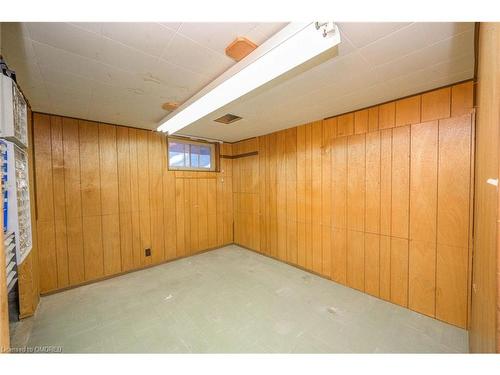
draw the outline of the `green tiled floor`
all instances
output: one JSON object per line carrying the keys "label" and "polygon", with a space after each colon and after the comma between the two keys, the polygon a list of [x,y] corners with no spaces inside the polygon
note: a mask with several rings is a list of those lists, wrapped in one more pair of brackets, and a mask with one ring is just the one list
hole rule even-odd
{"label": "green tiled floor", "polygon": [[63,352],[192,353],[250,352],[290,353],[409,352],[467,352],[467,332],[463,330],[380,300],[236,246],[230,246],[220,249],[42,298],[36,316],[13,327],[12,347],[60,346]]}

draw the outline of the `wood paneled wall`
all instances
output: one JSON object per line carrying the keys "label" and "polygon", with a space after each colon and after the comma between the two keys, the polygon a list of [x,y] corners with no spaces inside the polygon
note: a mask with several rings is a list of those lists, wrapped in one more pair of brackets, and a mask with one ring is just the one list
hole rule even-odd
{"label": "wood paneled wall", "polygon": [[481,23],[479,33],[478,68],[476,95],[477,117],[476,129],[475,194],[474,236],[473,283],[470,336],[470,352],[500,352],[500,295],[500,263],[498,236],[499,230],[499,210],[498,187],[488,183],[489,179],[499,179],[500,93],[500,23]]}
{"label": "wood paneled wall", "polygon": [[[40,292],[45,293],[160,263],[233,242],[232,176],[231,159],[221,159],[220,172],[176,172],[167,170],[166,137],[156,132],[35,113],[34,118],[34,156],[36,191],[36,224],[40,270]],[[231,145],[221,145],[221,154],[231,154]],[[144,256],[147,248],[151,249],[151,257]]]}
{"label": "wood paneled wall", "polygon": [[467,323],[469,293],[470,227],[472,191],[473,116],[472,107],[473,87],[471,81],[335,117],[233,144],[234,156],[255,151],[259,154],[234,159],[233,169],[235,217],[235,242],[249,248],[301,267],[343,284],[419,312],[465,328]]}

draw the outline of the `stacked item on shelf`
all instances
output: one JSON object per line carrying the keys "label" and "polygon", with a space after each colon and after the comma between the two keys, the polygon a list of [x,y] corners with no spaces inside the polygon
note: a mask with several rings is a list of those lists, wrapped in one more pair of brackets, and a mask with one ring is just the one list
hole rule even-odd
{"label": "stacked item on shelf", "polygon": [[6,232],[4,239],[4,243],[6,263],[7,286],[8,294],[9,318],[10,321],[15,321],[19,320],[18,286],[18,278],[16,254],[16,245],[15,236],[14,232]]}
{"label": "stacked item on shelf", "polygon": [[26,152],[14,143],[0,139],[0,146],[2,150],[2,187],[2,191],[4,210],[4,233],[11,231],[15,233],[16,247],[16,255],[18,264],[22,263],[28,254],[32,247],[31,226],[31,219],[29,189],[28,160]]}
{"label": "stacked item on shelf", "polygon": [[18,278],[17,273],[17,267],[15,245],[15,236],[13,232],[8,232],[5,236],[4,241],[5,249],[6,265],[6,269],[8,292],[12,290]]}

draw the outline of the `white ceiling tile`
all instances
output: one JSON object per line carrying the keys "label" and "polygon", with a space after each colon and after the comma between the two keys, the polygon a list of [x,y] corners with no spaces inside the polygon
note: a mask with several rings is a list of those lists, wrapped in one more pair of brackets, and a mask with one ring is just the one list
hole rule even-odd
{"label": "white ceiling tile", "polygon": [[76,92],[88,93],[92,85],[92,81],[84,77],[54,69],[47,65],[43,65],[40,69],[44,82],[61,87],[63,87]]}
{"label": "white ceiling tile", "polygon": [[368,22],[364,23],[352,22],[340,23],[338,25],[342,33],[346,34],[346,35],[356,48],[362,47],[390,34],[395,31],[411,24],[409,23],[383,22]]}
{"label": "white ceiling tile", "polygon": [[149,87],[147,91],[156,93],[169,98],[169,101],[177,101],[182,102],[188,99],[193,93],[198,91],[211,81],[210,76],[199,74],[188,70],[160,59],[152,68],[149,72],[142,77],[146,86]]}
{"label": "white ceiling tile", "polygon": [[470,54],[458,57],[449,61],[445,61],[435,65],[431,68],[440,76],[447,76],[452,75],[466,71],[471,72],[471,76],[468,78],[471,78],[474,71],[474,54],[472,51]]}
{"label": "white ceiling tile", "polygon": [[102,23],[101,25],[102,35],[148,54],[159,57],[167,46],[175,33],[175,31],[158,23],[130,23],[114,22],[112,23]]}
{"label": "white ceiling tile", "polygon": [[133,73],[143,74],[148,72],[155,64],[158,60],[158,58],[147,54],[110,39],[104,38],[102,40],[102,49],[97,58],[98,61],[113,67]]}
{"label": "white ceiling tile", "polygon": [[470,55],[473,51],[474,39],[474,31],[470,30],[428,46],[385,64],[377,66],[374,70],[380,79],[391,79],[397,77],[410,71],[420,70],[433,65],[439,62],[450,60],[458,56]]}
{"label": "white ceiling tile", "polygon": [[347,36],[341,32],[340,31],[341,37],[341,42],[337,47],[337,56],[341,57],[349,54],[356,50],[356,48],[352,43]]}
{"label": "white ceiling tile", "polygon": [[4,35],[8,33],[12,34],[19,38],[30,38],[29,30],[27,26],[27,23],[19,22],[2,22],[2,38],[6,37]]}
{"label": "white ceiling tile", "polygon": [[28,23],[31,39],[40,43],[42,43],[91,59],[96,59],[102,51],[103,46],[101,42],[102,38],[98,35],[66,23],[34,22],[36,23]]}
{"label": "white ceiling tile", "polygon": [[181,22],[161,22],[162,25],[171,29],[174,31],[178,31],[178,30],[182,24]]}
{"label": "white ceiling tile", "polygon": [[174,36],[174,37],[168,48],[163,52],[162,59],[163,59],[179,66],[204,75],[208,75],[215,78],[226,70],[231,66],[234,65],[234,61],[227,57],[202,46],[195,42],[178,34]]}
{"label": "white ceiling tile", "polygon": [[95,33],[95,34],[102,35],[102,23],[94,22],[71,22],[70,24],[76,27]]}
{"label": "white ceiling tile", "polygon": [[372,43],[364,47],[359,50],[362,56],[366,58],[368,62],[375,66],[386,63],[408,54],[413,51],[418,50],[454,35],[461,33],[474,27],[472,23],[414,23]]}
{"label": "white ceiling tile", "polygon": [[79,101],[83,106],[87,105],[90,99],[91,95],[91,87],[86,88],[62,86],[60,85],[48,82],[43,82],[46,88],[50,99],[53,105],[59,102],[68,101],[75,102]]}
{"label": "white ceiling tile", "polygon": [[281,23],[261,23],[248,32],[245,36],[252,41],[258,45],[260,45],[265,42],[265,41],[285,27],[287,25],[286,21]]}
{"label": "white ceiling tile", "polygon": [[[247,36],[249,32],[257,26],[257,23],[212,23],[183,23],[177,32],[201,45],[220,54],[225,54],[225,49],[237,36]],[[206,31],[210,29],[210,33]]]}
{"label": "white ceiling tile", "polygon": [[91,79],[108,83],[117,83],[124,84],[128,83],[130,77],[135,77],[134,75],[109,66],[92,59],[88,59],[66,51],[37,42],[33,42],[33,46],[39,67],[47,66],[58,71],[70,73]]}
{"label": "white ceiling tile", "polygon": [[9,60],[25,61],[31,63],[35,62],[35,53],[32,44],[31,39],[24,37],[20,34],[16,34],[16,32],[6,31],[2,27],[2,49],[10,52],[4,56],[8,64]]}

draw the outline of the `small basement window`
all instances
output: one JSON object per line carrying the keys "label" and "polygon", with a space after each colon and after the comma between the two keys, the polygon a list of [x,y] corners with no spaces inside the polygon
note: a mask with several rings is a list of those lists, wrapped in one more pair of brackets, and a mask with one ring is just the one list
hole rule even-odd
{"label": "small basement window", "polygon": [[168,138],[168,161],[169,169],[174,170],[215,171],[215,144],[174,138]]}

